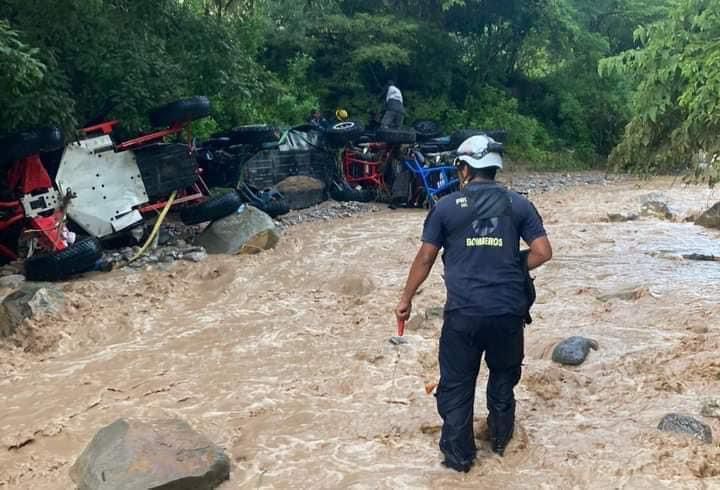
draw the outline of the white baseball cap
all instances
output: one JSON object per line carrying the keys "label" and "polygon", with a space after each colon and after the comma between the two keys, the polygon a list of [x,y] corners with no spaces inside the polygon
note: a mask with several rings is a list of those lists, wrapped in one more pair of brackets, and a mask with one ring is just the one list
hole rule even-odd
{"label": "white baseball cap", "polygon": [[456,163],[461,162],[468,164],[471,168],[480,169],[494,167],[502,169],[503,165],[502,156],[503,148],[502,144],[485,135],[477,135],[467,139],[458,147]]}

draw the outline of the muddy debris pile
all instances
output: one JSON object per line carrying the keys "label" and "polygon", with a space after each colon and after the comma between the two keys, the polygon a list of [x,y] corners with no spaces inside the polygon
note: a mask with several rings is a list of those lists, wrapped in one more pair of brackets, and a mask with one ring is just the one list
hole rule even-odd
{"label": "muddy debris pile", "polygon": [[150,250],[145,254],[131,263],[131,259],[140,251],[141,246],[127,247],[118,250],[106,251],[104,254],[104,262],[115,268],[127,266],[131,269],[136,270],[144,269],[150,266],[162,264],[171,264],[178,260],[196,262],[200,262],[206,259],[208,255],[203,247],[188,245],[185,241],[180,241],[172,245],[161,246]]}
{"label": "muddy debris pile", "polygon": [[352,201],[348,202],[326,201],[318,205],[304,210],[292,211],[275,221],[279,230],[285,230],[291,226],[305,223],[349,218],[356,215],[375,212],[383,209],[383,205],[376,203],[364,203]]}

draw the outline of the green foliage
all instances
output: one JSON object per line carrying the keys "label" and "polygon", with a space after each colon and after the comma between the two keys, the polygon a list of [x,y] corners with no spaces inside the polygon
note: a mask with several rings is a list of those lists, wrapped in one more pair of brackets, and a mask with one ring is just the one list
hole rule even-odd
{"label": "green foliage", "polygon": [[683,0],[676,3],[667,19],[636,31],[636,37],[643,48],[626,52],[602,62],[601,71],[606,74],[622,73],[628,76],[635,86],[633,101],[633,116],[625,131],[624,138],[611,155],[612,161],[618,168],[639,171],[644,173],[663,172],[686,169],[691,165],[694,155],[703,150],[711,155],[720,152],[720,3],[707,0]]}
{"label": "green foliage", "polygon": [[[0,79],[0,132],[54,122],[71,130],[100,117],[119,118],[127,135],[150,129],[147,114],[156,105],[191,95],[208,95],[213,103],[213,118],[194,123],[194,133],[200,137],[243,123],[297,124],[305,120],[313,107],[332,115],[336,108],[346,108],[356,120],[382,108],[381,95],[388,79],[396,80],[406,96],[407,120],[436,119],[448,132],[461,128],[504,128],[510,132],[509,152],[513,159],[553,168],[595,163],[606,157],[618,141],[630,115],[629,88],[641,82],[628,71],[613,69],[601,77],[596,69],[599,60],[651,41],[652,23],[665,15],[665,0],[155,0],[0,0]],[[633,106],[655,124],[667,125],[675,104],[685,103],[688,111],[713,97],[697,86],[694,93],[681,91],[658,92]],[[643,56],[641,51],[625,54],[622,61],[605,63],[607,67],[629,64]],[[658,68],[657,76],[672,81],[681,75]],[[635,41],[633,31],[644,24],[646,30]],[[687,127],[690,132],[706,120],[696,119]],[[712,56],[697,66],[713,66]],[[703,17],[699,22],[709,26],[713,19]],[[662,107],[663,96],[672,102]],[[684,122],[683,113],[673,115]]]}
{"label": "green foliage", "polygon": [[68,127],[74,122],[71,115],[73,101],[63,93],[67,88],[64,80],[53,77],[51,73],[56,64],[55,59],[47,56],[43,62],[39,50],[23,42],[19,33],[11,28],[6,21],[0,20],[0,107],[4,108],[0,114],[0,130],[32,127],[49,121]]}

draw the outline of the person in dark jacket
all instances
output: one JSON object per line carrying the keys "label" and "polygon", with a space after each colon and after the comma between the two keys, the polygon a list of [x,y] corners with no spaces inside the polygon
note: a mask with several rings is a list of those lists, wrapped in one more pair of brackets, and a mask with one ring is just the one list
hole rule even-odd
{"label": "person in dark jacket", "polygon": [[388,83],[384,96],[384,102],[385,112],[381,124],[382,128],[390,128],[397,129],[402,126],[404,119],[405,112],[403,96],[401,91],[391,79]]}
{"label": "person in dark jacket", "polygon": [[309,125],[317,129],[323,129],[327,127],[329,123],[322,115],[322,114],[318,109],[314,109],[311,113],[308,122]]}
{"label": "person in dark jacket", "polygon": [[[430,272],[439,252],[443,250],[444,273],[447,295],[439,351],[440,379],[436,394],[438,411],[443,420],[440,445],[446,467],[467,473],[473,464],[476,454],[473,426],[476,381],[483,355],[489,370],[487,389],[488,423],[493,451],[501,456],[513,435],[515,419],[514,387],[520,381],[524,347],[523,331],[529,308],[526,273],[551,259],[552,249],[539,214],[530,201],[495,182],[496,171],[502,168],[501,145],[486,136],[473,136],[460,145],[455,163],[462,188],[440,200],[429,213],[425,221],[420,249],[411,267],[408,279],[395,313],[399,321],[410,318],[413,297]],[[529,245],[529,254],[521,254],[519,244],[521,239]]]}

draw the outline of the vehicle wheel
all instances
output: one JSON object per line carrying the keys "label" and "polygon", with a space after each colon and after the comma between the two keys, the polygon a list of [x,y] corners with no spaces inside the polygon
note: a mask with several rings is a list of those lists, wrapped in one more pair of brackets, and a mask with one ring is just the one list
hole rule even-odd
{"label": "vehicle wheel", "polygon": [[451,137],[450,144],[453,150],[455,150],[468,138],[479,135],[485,135],[499,142],[505,142],[507,138],[507,131],[503,130],[492,130],[462,129],[455,132]]}
{"label": "vehicle wheel", "polygon": [[344,147],[346,144],[359,138],[363,135],[364,129],[360,123],[353,121],[344,121],[336,124],[326,129],[326,141],[330,146],[337,147]]}
{"label": "vehicle wheel", "polygon": [[440,126],[437,122],[430,120],[422,120],[417,122],[413,126],[416,132],[418,140],[422,141],[434,138],[440,136],[441,132]]}
{"label": "vehicle wheel", "polygon": [[379,128],[376,132],[377,140],[383,142],[390,144],[413,144],[416,140],[416,133],[414,129],[410,129],[404,128],[400,129],[388,128]]}
{"label": "vehicle wheel", "polygon": [[12,134],[0,138],[0,169],[14,162],[35,154],[42,152],[46,152],[61,149],[64,145],[64,135],[61,129],[54,127],[49,127],[45,128],[39,128]]}
{"label": "vehicle wheel", "polygon": [[25,260],[25,273],[28,280],[33,281],[56,281],[64,279],[76,274],[82,273],[94,269],[96,263],[102,256],[102,248],[98,239],[92,237],[79,240],[69,247],[61,251],[42,255],[33,255]]}
{"label": "vehicle wheel", "polygon": [[203,96],[198,96],[170,103],[160,107],[151,112],[149,116],[152,126],[157,127],[163,127],[170,126],[176,123],[183,123],[203,118],[209,116],[211,111],[211,105],[209,99]]}
{"label": "vehicle wheel", "polygon": [[226,137],[216,137],[207,140],[203,142],[201,146],[211,150],[215,150],[224,149],[232,145],[230,138]]}
{"label": "vehicle wheel", "polygon": [[188,146],[184,144],[166,143],[160,143],[147,146],[134,151],[136,162],[141,173],[141,177],[150,201],[167,198],[173,191],[185,189],[193,185],[197,179],[197,162],[195,155],[191,154]]}
{"label": "vehicle wheel", "polygon": [[261,210],[273,218],[286,214],[290,211],[289,205],[282,194],[273,189],[262,191],[243,182],[238,189],[238,193],[243,201]]}
{"label": "vehicle wheel", "polygon": [[261,145],[267,143],[275,142],[279,140],[279,130],[275,127],[269,125],[260,124],[256,125],[247,125],[237,127],[223,134],[229,138],[232,145],[248,144],[249,145]]}
{"label": "vehicle wheel", "polygon": [[288,204],[284,201],[270,201],[269,203],[257,204],[251,204],[267,214],[273,219],[286,214],[290,211]]}
{"label": "vehicle wheel", "polygon": [[187,225],[194,225],[222,218],[236,212],[243,203],[238,193],[233,191],[222,195],[210,198],[199,204],[186,207],[181,210],[180,215],[182,222]]}

